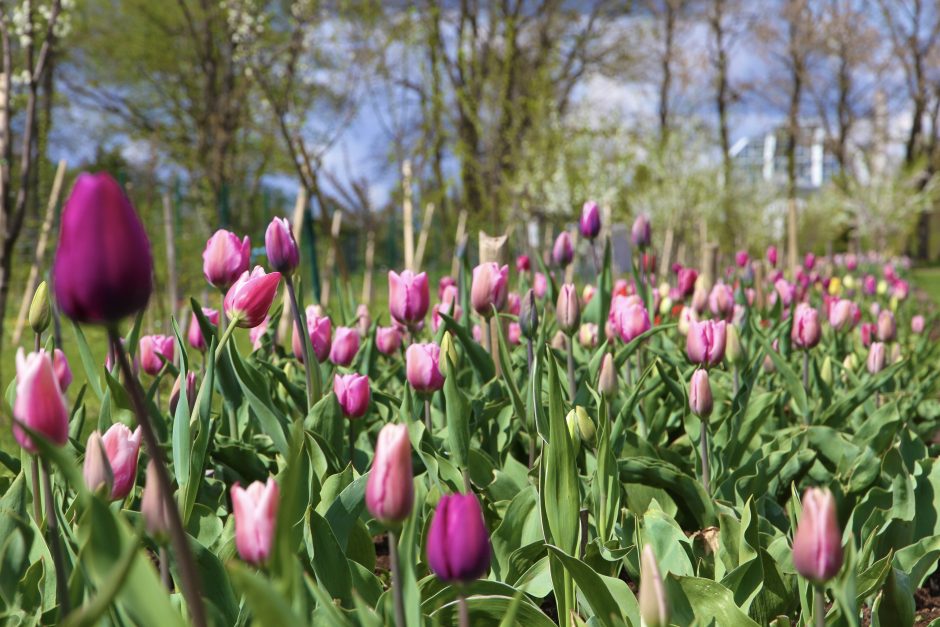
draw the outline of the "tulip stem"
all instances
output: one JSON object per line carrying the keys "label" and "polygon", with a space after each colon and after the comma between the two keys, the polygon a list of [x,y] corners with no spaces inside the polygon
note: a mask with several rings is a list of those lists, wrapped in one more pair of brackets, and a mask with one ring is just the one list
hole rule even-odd
{"label": "tulip stem", "polygon": [[461,589],[457,594],[458,611],[459,621],[458,623],[459,627],[470,627],[469,609],[466,597]]}
{"label": "tulip stem", "polygon": [[733,368],[733,393],[734,397],[737,397],[740,387],[740,370],[736,364]]}
{"label": "tulip stem", "polygon": [[400,563],[398,549],[398,540],[396,531],[388,530],[388,537],[389,552],[391,575],[391,585],[394,602],[394,607],[395,623],[396,627],[406,627],[403,592]]}
{"label": "tulip stem", "polygon": [[809,393],[809,378],[810,362],[810,358],[808,350],[803,350],[803,363],[802,380],[804,389],[808,395]]}
{"label": "tulip stem", "polygon": [[426,397],[424,400],[424,409],[425,425],[427,430],[430,435],[433,430],[433,426],[431,416],[430,397]]}
{"label": "tulip stem", "polygon": [[308,410],[312,408],[316,399],[320,396],[319,379],[315,385],[313,373],[314,365],[311,359],[311,345],[305,312],[301,310],[297,300],[293,279],[289,277],[286,283],[288,293],[298,334],[300,334],[306,379],[306,394]]}
{"label": "tulip stem", "polygon": [[34,455],[31,460],[31,476],[33,496],[32,502],[34,519],[37,527],[41,527],[42,515],[42,510],[40,484],[39,471],[39,462],[38,457]]}
{"label": "tulip stem", "polygon": [[230,324],[225,328],[221,336],[215,355],[215,362],[218,364],[224,349],[234,331],[237,327],[236,320],[232,320]]}
{"label": "tulip stem", "polygon": [[710,495],[710,473],[708,453],[708,422],[703,418],[701,422],[700,431],[700,448],[702,475],[702,483],[706,495]]}
{"label": "tulip stem", "polygon": [[568,336],[567,365],[567,373],[570,402],[574,405],[577,388],[575,373],[574,348],[574,337],[573,334]]}
{"label": "tulip stem", "polygon": [[50,471],[48,463],[44,459],[42,471],[43,489],[45,493],[47,530],[49,539],[49,545],[53,560],[56,575],[57,591],[57,597],[60,607],[60,621],[70,612],[70,604],[68,586],[68,579],[59,536],[57,518],[55,512],[54,497],[50,477]]}
{"label": "tulip stem", "polygon": [[169,569],[169,558],[165,547],[160,546],[158,555],[160,570],[161,581],[162,581],[167,590],[172,591],[172,581]]}
{"label": "tulip stem", "polygon": [[[170,537],[179,568],[182,584],[182,588],[192,622],[197,627],[207,626],[205,611],[201,594],[201,586],[182,522],[163,454],[152,425],[144,402],[141,388],[133,373],[116,326],[110,326],[108,330],[109,338],[125,380],[125,385],[131,396],[148,455],[154,462],[158,489],[163,497],[169,525]],[[226,331],[220,344],[220,348],[235,324],[233,323]]]}
{"label": "tulip stem", "polygon": [[814,607],[815,623],[816,627],[825,627],[826,623],[825,598],[825,592],[823,586],[814,586]]}

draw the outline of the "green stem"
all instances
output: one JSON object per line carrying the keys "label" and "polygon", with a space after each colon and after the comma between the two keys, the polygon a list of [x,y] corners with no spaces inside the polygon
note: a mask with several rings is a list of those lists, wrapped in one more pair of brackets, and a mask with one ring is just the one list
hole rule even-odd
{"label": "green stem", "polygon": [[459,622],[458,623],[459,627],[470,627],[469,609],[465,595],[462,589],[458,591],[457,597]]}
{"label": "green stem", "polygon": [[45,494],[47,529],[50,549],[52,554],[56,577],[57,591],[57,597],[60,607],[59,621],[60,621],[70,612],[70,605],[68,583],[68,576],[60,542],[57,518],[55,512],[54,497],[50,477],[50,471],[48,463],[43,461],[42,475],[43,487]]}
{"label": "green stem", "polygon": [[814,615],[816,627],[825,627],[826,623],[825,598],[825,592],[823,586],[814,586]]}
{"label": "green stem", "polygon": [[430,397],[429,395],[424,398],[424,411],[425,425],[428,432],[430,435],[433,431],[433,425],[431,415]]}
{"label": "green stem", "polygon": [[574,345],[574,334],[568,336],[567,365],[567,375],[568,379],[569,397],[573,407],[577,389],[577,384],[575,376]]}
{"label": "green stem", "polygon": [[294,286],[293,279],[289,277],[286,284],[290,301],[294,316],[294,320],[297,327],[296,331],[300,334],[306,379],[306,391],[308,410],[313,407],[315,398],[319,398],[320,394],[319,384],[315,388],[313,373],[314,365],[311,359],[312,347],[307,324],[306,315],[301,309],[298,303]]}
{"label": "green stem", "polygon": [[389,530],[388,535],[389,551],[391,574],[391,585],[394,602],[394,609],[395,623],[396,627],[406,627],[405,613],[404,608],[404,598],[399,555],[398,550],[398,541],[397,534],[394,530]]}
{"label": "green stem", "polygon": [[217,365],[223,353],[223,350],[234,331],[237,327],[237,318],[232,320],[230,325],[227,326],[222,334],[214,357]]}
{"label": "green stem", "polygon": [[703,418],[701,422],[700,431],[700,448],[702,472],[702,483],[706,495],[710,495],[710,472],[708,454],[708,436],[707,421]]}
{"label": "green stem", "polygon": [[42,526],[42,513],[41,494],[39,472],[39,461],[38,457],[34,455],[31,459],[31,474],[32,490],[33,494],[32,503],[34,520],[38,528]]}

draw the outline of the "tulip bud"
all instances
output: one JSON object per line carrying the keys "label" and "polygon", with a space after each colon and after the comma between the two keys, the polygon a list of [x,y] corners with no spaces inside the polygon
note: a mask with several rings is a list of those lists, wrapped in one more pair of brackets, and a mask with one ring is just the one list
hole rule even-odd
{"label": "tulip bud", "polygon": [[651,226],[648,219],[645,215],[641,214],[636,217],[631,229],[631,240],[634,246],[641,249],[649,246],[651,242]]}
{"label": "tulip bud", "polygon": [[843,368],[850,371],[854,371],[858,366],[858,359],[855,353],[849,353],[843,361]]}
{"label": "tulip bud", "polygon": [[833,494],[827,489],[809,488],[804,494],[802,505],[802,512],[793,541],[793,562],[798,573],[815,584],[821,584],[833,578],[839,571],[843,562],[843,555],[841,543],[842,534],[839,526]]}
{"label": "tulip bud", "polygon": [[290,276],[300,263],[300,252],[292,231],[291,226],[287,219],[282,217],[274,217],[266,229],[265,238],[266,253],[270,267],[286,276]]}
{"label": "tulip bud", "polygon": [[395,326],[379,327],[376,330],[376,345],[379,351],[385,355],[391,355],[398,351],[401,345],[402,340],[401,331]]}
{"label": "tulip bud", "polygon": [[678,331],[683,335],[687,336],[691,329],[692,323],[698,321],[697,315],[692,307],[684,306],[680,312],[677,327]]}
{"label": "tulip bud", "polygon": [[817,310],[804,303],[800,303],[795,310],[791,331],[791,340],[797,348],[807,350],[816,346],[819,342],[821,338],[821,330],[818,318],[818,314]]}
{"label": "tulip bud", "polygon": [[708,320],[701,322],[692,322],[687,336],[686,349],[689,360],[693,363],[702,365],[707,367],[719,364],[724,356],[726,345],[727,325],[723,320],[717,322]]}
{"label": "tulip bud", "polygon": [[739,250],[736,254],[735,258],[736,264],[739,268],[744,268],[748,265],[749,261],[749,256],[748,252],[744,250]]}
{"label": "tulip bud", "polygon": [[691,268],[680,268],[677,274],[677,287],[682,297],[684,298],[692,294],[695,290],[698,275],[697,271]]}
{"label": "tulip bud", "polygon": [[616,367],[614,361],[613,355],[606,352],[602,360],[599,378],[598,387],[602,394],[608,399],[614,397],[618,390],[618,381]]}
{"label": "tulip bud", "polygon": [[911,321],[911,329],[913,333],[919,335],[923,333],[925,326],[925,317],[922,315],[915,315]]}
{"label": "tulip bud", "polygon": [[428,278],[425,272],[415,274],[408,269],[399,274],[390,270],[388,275],[389,291],[389,310],[392,318],[407,327],[414,327],[425,318],[430,305]]}
{"label": "tulip bud", "polygon": [[[205,351],[207,348],[207,344],[202,332],[198,319],[193,312],[188,330],[187,338],[190,346],[200,351]],[[211,324],[218,325],[219,321],[219,311],[209,308],[202,308],[202,314]]]}
{"label": "tulip bud", "polygon": [[113,472],[102,442],[101,436],[98,431],[93,431],[89,437],[86,445],[83,469],[83,475],[87,488],[94,493],[100,488],[104,487],[103,493],[110,496],[114,482]]}
{"label": "tulip bud", "polygon": [[567,267],[572,261],[574,256],[574,252],[570,234],[566,231],[562,231],[557,237],[554,243],[552,253],[552,259],[555,266],[562,268]]}
{"label": "tulip bud", "polygon": [[158,375],[163,368],[165,362],[171,364],[174,362],[175,354],[175,342],[173,337],[162,335],[145,335],[139,339],[139,356],[142,369],[148,374],[152,376]]}
{"label": "tulip bud", "polygon": [[349,327],[337,327],[329,354],[330,361],[336,365],[346,367],[350,365],[358,352],[360,344],[360,340],[358,332],[354,329]]}
{"label": "tulip bud", "polygon": [[900,344],[894,343],[891,347],[890,363],[896,363],[902,360],[903,358]]}
{"label": "tulip bud", "polygon": [[669,627],[669,605],[664,585],[652,547],[647,543],[643,549],[641,556],[640,582],[638,603],[641,620],[646,627]]}
{"label": "tulip bud", "polygon": [[44,281],[39,284],[36,290],[30,305],[28,319],[30,326],[34,333],[38,335],[45,331],[49,324],[51,319],[51,310],[48,298],[48,284]]}
{"label": "tulip bud", "polygon": [[736,365],[741,365],[747,362],[747,355],[741,340],[740,333],[736,325],[727,325],[726,332],[726,340],[725,355],[730,363]]}
{"label": "tulip bud", "polygon": [[57,348],[53,352],[53,369],[61,391],[65,393],[73,379],[73,375],[64,352]]}
{"label": "tulip bud", "polygon": [[554,335],[550,343],[551,347],[557,350],[566,350],[567,346],[568,346],[567,337],[563,332],[559,330]]}
{"label": "tulip bud", "polygon": [[226,291],[250,268],[250,240],[246,235],[241,241],[234,233],[220,228],[209,238],[203,253],[203,270],[206,280],[219,290]]}
{"label": "tulip bud", "polygon": [[529,289],[521,303],[519,317],[519,324],[521,329],[522,335],[529,339],[535,339],[537,335],[539,322],[538,311],[535,298],[535,294],[533,289]]}
{"label": "tulip bud", "polygon": [[776,246],[771,245],[767,247],[766,254],[766,258],[771,267],[776,267],[778,260],[778,254]]}
{"label": "tulip bud", "polygon": [[144,519],[147,532],[158,542],[162,544],[168,539],[170,524],[170,515],[157,478],[157,471],[155,462],[151,459],[148,463],[144,490],[141,499],[141,513]]}
{"label": "tulip bud", "polygon": [[589,349],[597,346],[599,339],[599,330],[597,325],[589,322],[581,325],[578,334],[579,341],[582,346]]}
{"label": "tulip bud", "polygon": [[485,262],[475,267],[473,271],[470,299],[474,310],[488,320],[493,314],[493,308],[499,311],[503,310],[506,304],[508,296],[508,265],[501,266],[495,262]]}
{"label": "tulip bud", "polygon": [[137,465],[141,439],[141,431],[139,427],[133,432],[122,423],[115,423],[100,437],[113,474],[113,485],[110,496],[112,500],[124,499],[132,490],[136,481],[137,471]]}
{"label": "tulip bud", "polygon": [[231,494],[235,524],[236,547],[242,559],[254,565],[262,565],[270,555],[273,543],[279,499],[279,486],[270,476],[265,484],[255,481],[245,490],[236,483],[231,490]]}
{"label": "tulip bud", "polygon": [[703,369],[697,369],[692,376],[689,392],[689,400],[691,411],[701,418],[706,418],[711,414],[713,407],[713,399],[707,371]]}
{"label": "tulip bud", "polygon": [[16,355],[17,384],[13,412],[14,417],[13,430],[14,437],[25,450],[31,453],[38,451],[32,439],[21,426],[24,426],[42,435],[55,445],[60,446],[64,445],[68,438],[68,413],[54,369],[52,361],[47,353],[42,350],[25,355],[21,347]]}
{"label": "tulip bud", "polygon": [[[330,356],[332,347],[332,325],[329,317],[320,315],[316,307],[311,305],[306,308],[305,312],[308,334],[316,361],[322,363]],[[292,351],[299,360],[303,361],[303,346],[301,342],[301,336],[298,332],[298,327],[295,322],[293,326],[292,339]]]}
{"label": "tulip bud", "polygon": [[225,313],[236,326],[243,328],[252,328],[261,324],[267,315],[276,295],[281,276],[279,272],[266,273],[260,266],[256,266],[251,272],[244,272],[227,292],[223,302]]}
{"label": "tulip bud", "polygon": [[896,339],[897,332],[896,325],[896,321],[893,313],[886,309],[879,312],[877,323],[877,337],[880,342],[890,342]]}
{"label": "tulip bud", "polygon": [[556,320],[561,331],[570,336],[574,334],[577,329],[580,322],[580,305],[576,289],[573,284],[564,284],[560,289],[556,307]]}
{"label": "tulip bud", "polygon": [[592,201],[587,201],[583,206],[579,225],[582,236],[590,240],[595,239],[600,232],[601,224],[599,208],[596,202]]}
{"label": "tulip bud", "polygon": [[522,254],[516,257],[516,263],[517,273],[522,274],[531,271],[531,262],[529,256],[524,254]]}
{"label": "tulip bud", "polygon": [[254,327],[249,330],[249,340],[254,350],[259,350],[262,346],[262,339],[267,330],[270,319],[266,316],[264,320],[258,326]]}
{"label": "tulip bud", "polygon": [[77,322],[98,323],[111,323],[142,310],[146,305],[153,288],[153,266],[148,238],[139,217],[118,183],[106,173],[94,174],[82,173],[77,179],[62,214],[59,241],[53,268],[53,284],[57,303],[65,314]]}
{"label": "tulip bud", "polygon": [[544,298],[547,291],[548,281],[545,275],[539,271],[534,274],[533,284],[533,288],[535,295],[538,299]]}
{"label": "tulip bud", "polygon": [[433,516],[428,533],[427,546],[427,554],[428,564],[437,577],[443,581],[467,583],[484,576],[489,569],[491,558],[491,549],[489,536],[478,500],[474,494],[466,494],[442,495]]}
{"label": "tulip bud", "polygon": [[833,375],[832,362],[831,357],[827,355],[823,361],[823,363],[820,369],[820,377],[826,384],[831,386],[833,382]]}
{"label": "tulip bud", "polygon": [[578,406],[569,411],[566,417],[566,422],[571,440],[576,446],[583,442],[589,444],[593,443],[596,431],[594,424],[584,407]]}
{"label": "tulip bud", "polygon": [[725,319],[729,319],[733,313],[734,303],[734,297],[732,289],[729,285],[722,283],[716,283],[709,294],[708,300],[710,309],[713,315],[719,318]]}
{"label": "tulip bud", "polygon": [[386,424],[379,433],[372,468],[369,474],[366,489],[366,505],[374,517],[386,524],[402,522],[411,514],[414,498],[414,485],[410,444],[407,426],[403,424]]}
{"label": "tulip bud", "polygon": [[369,380],[367,376],[352,373],[344,375],[335,374],[333,382],[333,390],[339,404],[345,416],[351,419],[361,418],[367,411],[371,398]]}
{"label": "tulip bud", "polygon": [[874,375],[881,371],[884,367],[886,362],[885,347],[882,342],[873,342],[870,347],[866,365],[869,372]]}
{"label": "tulip bud", "polygon": [[440,347],[432,343],[416,343],[410,345],[406,352],[406,375],[409,382],[417,392],[425,394],[433,393],[443,387],[444,377],[439,367],[440,357]]}
{"label": "tulip bud", "polygon": [[442,337],[440,348],[440,353],[454,366],[456,366],[458,362],[458,355],[454,341],[450,332],[445,332]]}
{"label": "tulip bud", "polygon": [[[196,376],[194,372],[188,372],[186,378],[186,388],[187,402],[189,409],[189,413],[191,414],[195,405],[196,397]],[[181,376],[178,376],[174,382],[169,401],[169,407],[171,415],[175,415],[181,392]]]}
{"label": "tulip bud", "polygon": [[636,297],[618,295],[613,299],[609,316],[614,328],[623,342],[628,343],[651,328],[648,312]]}
{"label": "tulip bud", "polygon": [[803,264],[804,268],[808,271],[812,271],[815,266],[816,258],[813,253],[806,253]]}

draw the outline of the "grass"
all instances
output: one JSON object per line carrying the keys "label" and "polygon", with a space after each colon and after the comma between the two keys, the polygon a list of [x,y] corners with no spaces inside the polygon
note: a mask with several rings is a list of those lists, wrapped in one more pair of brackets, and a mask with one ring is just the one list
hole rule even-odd
{"label": "grass", "polygon": [[913,272],[913,281],[915,286],[923,290],[934,303],[940,305],[940,267],[927,267],[918,269]]}

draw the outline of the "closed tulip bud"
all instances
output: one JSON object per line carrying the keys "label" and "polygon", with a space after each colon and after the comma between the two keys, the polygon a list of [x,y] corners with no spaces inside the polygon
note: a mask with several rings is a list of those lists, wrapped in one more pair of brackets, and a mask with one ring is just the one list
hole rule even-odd
{"label": "closed tulip bud", "polygon": [[577,330],[580,323],[580,305],[576,289],[573,284],[564,284],[559,291],[559,294],[556,306],[556,318],[559,328],[567,335],[573,335]]}
{"label": "closed tulip bud", "polygon": [[271,267],[285,276],[290,276],[300,263],[300,252],[292,231],[291,226],[287,219],[282,217],[274,217],[265,231],[265,240],[266,256]]}
{"label": "closed tulip bud", "polygon": [[800,303],[795,310],[791,331],[791,340],[796,347],[802,349],[807,350],[816,346],[819,342],[821,338],[821,330],[818,318],[818,314],[817,310],[804,303]]}
{"label": "closed tulip bud", "polygon": [[701,314],[705,312],[709,299],[709,292],[701,282],[696,284],[693,292],[691,302],[691,306],[694,312]]}
{"label": "closed tulip bud", "polygon": [[346,367],[350,365],[358,352],[360,344],[360,339],[358,333],[355,329],[348,327],[337,327],[330,351],[329,356],[330,361],[336,365]]}
{"label": "closed tulip bud", "polygon": [[16,356],[17,384],[13,412],[15,420],[13,424],[13,434],[18,443],[31,454],[38,451],[33,441],[22,427],[24,426],[38,433],[57,446],[63,446],[68,438],[68,413],[54,369],[52,361],[47,353],[43,350],[26,355],[20,347]]}
{"label": "closed tulip bud", "polygon": [[440,347],[432,343],[416,343],[409,346],[406,352],[406,375],[409,382],[417,392],[425,394],[433,393],[443,387],[444,377],[440,369]]}
{"label": "closed tulip bud", "polygon": [[346,418],[355,419],[361,418],[367,411],[371,398],[370,384],[367,376],[352,373],[344,375],[335,374],[333,382],[333,391]]}
{"label": "closed tulip bud", "polygon": [[454,366],[456,366],[458,362],[458,355],[453,337],[449,332],[445,332],[442,337],[440,348],[440,354],[450,362]]}
{"label": "closed tulip bud", "polygon": [[677,274],[677,286],[683,297],[687,297],[695,291],[698,275],[697,271],[691,268],[680,268]]}
{"label": "closed tulip bud", "polygon": [[563,332],[559,330],[554,335],[550,343],[551,347],[557,350],[564,350],[568,347],[567,337]]}
{"label": "closed tulip bud", "polygon": [[110,494],[111,500],[117,500],[124,499],[132,490],[136,481],[138,457],[140,448],[141,436],[140,426],[133,433],[128,427],[121,423],[114,423],[100,439],[107,457],[112,474],[113,482]]}
{"label": "closed tulip bud", "polygon": [[691,329],[692,323],[698,321],[697,315],[693,308],[685,306],[680,312],[677,324],[678,331],[683,335],[688,335]]}
{"label": "closed tulip bud", "polygon": [[491,549],[489,536],[478,500],[474,494],[466,494],[442,495],[435,510],[430,526],[427,543],[427,557],[429,566],[438,578],[448,583],[468,583],[485,575],[489,569],[491,560]]}
{"label": "closed tulip bud", "polygon": [[[196,375],[192,372],[188,372],[186,376],[186,388],[187,404],[189,408],[189,413],[191,414],[195,405],[196,397]],[[178,376],[174,382],[169,401],[169,407],[171,415],[175,415],[181,393],[181,376]]]}
{"label": "closed tulip bud", "polygon": [[533,288],[535,295],[538,299],[544,298],[548,287],[548,281],[544,273],[536,272],[533,279]]}
{"label": "closed tulip bud", "polygon": [[803,265],[807,272],[812,271],[815,266],[816,258],[813,253],[806,253]]}
{"label": "closed tulip bud", "polygon": [[593,443],[596,431],[594,424],[584,407],[578,406],[568,412],[566,418],[566,422],[572,442],[577,446],[582,442],[590,445]]}
{"label": "closed tulip bud", "polygon": [[855,353],[849,353],[843,361],[843,366],[846,370],[853,371],[858,368],[858,359]]}
{"label": "closed tulip bud", "polygon": [[631,299],[633,297],[616,296],[613,300],[609,317],[615,329],[623,342],[628,343],[651,328],[649,314],[643,305]]}
{"label": "closed tulip bud", "polygon": [[711,414],[713,407],[713,398],[707,371],[703,369],[697,369],[692,376],[689,392],[689,399],[690,407],[693,413],[702,418],[706,418]]}
{"label": "closed tulip bud", "polygon": [[429,288],[427,275],[423,272],[416,274],[409,270],[405,270],[400,274],[390,270],[388,275],[389,289],[389,310],[392,318],[407,327],[413,328],[420,322],[424,320],[430,305]]}
{"label": "closed tulip bud", "polygon": [[870,346],[876,335],[877,327],[874,323],[864,323],[859,326],[859,334],[862,345],[866,348]]}
{"label": "closed tulip bud", "polygon": [[554,265],[561,268],[565,268],[572,262],[574,255],[573,245],[570,234],[566,231],[562,231],[557,237],[554,243],[552,253],[552,258]]}
{"label": "closed tulip bud", "polygon": [[281,276],[279,272],[266,273],[260,266],[256,266],[251,272],[244,272],[227,292],[223,302],[225,313],[236,326],[243,328],[253,328],[264,322],[277,292]]}
{"label": "closed tulip bud", "polygon": [[851,328],[854,325],[855,313],[858,309],[855,303],[847,299],[840,299],[831,305],[829,312],[829,321],[831,326],[838,331]]}
{"label": "closed tulip bud", "polygon": [[747,362],[747,355],[741,340],[740,333],[737,326],[732,324],[726,327],[725,356],[732,365],[741,365]]}
{"label": "closed tulip bud", "polygon": [[651,226],[648,219],[645,215],[641,214],[636,217],[631,229],[631,240],[634,246],[638,248],[645,248],[649,246],[651,242]]}
{"label": "closed tulip bud", "polygon": [[599,207],[595,201],[587,201],[583,206],[579,224],[582,236],[590,240],[595,239],[600,232],[601,224]]}
{"label": "closed tulip bud", "polygon": [[841,543],[842,533],[839,526],[834,498],[829,489],[809,488],[804,494],[802,502],[802,512],[793,541],[793,562],[798,573],[815,584],[822,584],[833,578],[840,571],[843,561],[843,553]]}
{"label": "closed tulip bud", "polygon": [[896,363],[902,360],[903,356],[900,344],[894,343],[891,347],[890,363]]}
{"label": "closed tulip bud", "polygon": [[608,399],[613,398],[616,394],[618,390],[618,382],[617,371],[614,360],[613,355],[606,352],[602,360],[599,378],[598,387],[602,394]]}
{"label": "closed tulip bud", "polygon": [[279,486],[270,476],[265,484],[255,481],[244,490],[236,483],[231,490],[231,494],[235,524],[236,549],[243,560],[254,565],[260,565],[266,562],[272,550],[279,500]]}
{"label": "closed tulip bud", "polygon": [[379,327],[376,330],[376,346],[381,353],[385,355],[391,355],[398,351],[401,345],[402,339],[401,331],[395,326]]}
{"label": "closed tulip bud", "polygon": [[516,263],[517,273],[522,274],[531,271],[531,262],[529,256],[524,254],[522,254],[516,257]]}
{"label": "closed tulip bud", "polygon": [[163,368],[165,362],[171,364],[174,362],[175,352],[175,342],[173,337],[162,335],[146,335],[140,338],[139,345],[139,353],[141,368],[148,374],[155,377]]}
{"label": "closed tulip bud", "polygon": [[717,322],[707,320],[700,322],[691,322],[686,341],[686,350],[689,360],[693,363],[707,367],[714,366],[720,363],[724,356],[726,345],[726,330],[728,326],[723,320]]}
{"label": "closed tulip bud", "polygon": [[832,362],[831,357],[827,355],[823,361],[822,365],[820,369],[820,376],[823,381],[828,385],[832,385],[833,381],[833,375]]}
{"label": "closed tulip bud", "polygon": [[209,238],[203,253],[203,270],[206,280],[219,290],[226,291],[250,268],[250,239],[246,235],[241,241],[234,233],[220,228]]}
{"label": "closed tulip bud", "polygon": [[640,616],[645,627],[669,627],[669,604],[664,585],[652,547],[646,543],[641,554],[639,596],[638,600]]}
{"label": "closed tulip bud", "polygon": [[393,524],[402,522],[411,514],[414,498],[414,486],[410,443],[407,426],[403,424],[386,424],[379,433],[372,468],[369,474],[366,487],[366,506],[374,517],[386,524]]}
{"label": "closed tulip bud", "polygon": [[766,258],[771,267],[775,268],[777,266],[778,258],[778,252],[776,246],[771,245],[767,247],[766,254]]}
{"label": "closed tulip bud", "polygon": [[141,499],[141,513],[145,523],[145,527],[149,535],[159,543],[165,543],[168,538],[170,523],[170,515],[157,478],[157,471],[155,463],[152,459],[147,464],[145,484]]}
{"label": "closed tulip bud", "polygon": [[911,321],[911,329],[913,333],[918,335],[923,333],[925,326],[925,317],[922,315],[915,315]]}
{"label": "closed tulip bud", "polygon": [[716,283],[713,287],[709,295],[709,308],[714,316],[725,319],[729,319],[733,313],[734,303],[734,296],[731,287],[723,283]]}
{"label": "closed tulip bud", "polygon": [[535,298],[535,293],[533,289],[529,289],[523,298],[521,303],[519,317],[519,324],[521,329],[522,335],[529,339],[535,339],[537,335],[539,322],[538,310]]}
{"label": "closed tulip bud", "polygon": [[868,372],[873,375],[878,373],[884,368],[886,361],[885,347],[883,343],[879,342],[873,342],[870,347],[866,364]]}
{"label": "closed tulip bud", "polygon": [[897,334],[896,321],[893,313],[886,309],[878,313],[877,326],[877,337],[880,342],[890,342],[895,340]]}
{"label": "closed tulip bud", "polygon": [[473,272],[470,299],[475,312],[487,319],[493,315],[493,307],[500,312],[506,305],[508,294],[508,265],[501,266],[495,262],[486,262],[475,267]]}
{"label": "closed tulip bud", "polygon": [[456,290],[457,286],[457,280],[450,276],[446,275],[441,277],[438,283],[438,296],[439,300],[444,301],[445,299],[445,294],[450,289]]}
{"label": "closed tulip bud", "polygon": [[582,346],[589,349],[597,346],[599,339],[599,329],[597,325],[593,323],[585,323],[580,326],[578,335],[579,341]]}
{"label": "closed tulip bud", "polygon": [[68,388],[73,379],[73,375],[64,352],[57,348],[53,352],[53,369],[61,391],[63,395]]}
{"label": "closed tulip bud", "polygon": [[269,317],[266,317],[258,326],[254,327],[249,330],[249,339],[254,351],[262,348],[262,339],[267,331],[269,321]]}
{"label": "closed tulip bud", "polygon": [[881,280],[877,282],[876,289],[876,293],[882,296],[886,294],[888,290],[888,284],[886,280]]}
{"label": "closed tulip bud", "polygon": [[114,480],[112,469],[103,445],[99,431],[93,431],[87,441],[83,466],[83,478],[88,489],[94,493],[103,487],[103,493],[110,497]]}
{"label": "closed tulip bud", "polygon": [[[191,319],[187,336],[190,346],[200,351],[204,352],[207,348],[207,343],[203,335],[202,331],[195,313],[193,313]],[[209,308],[202,308],[202,314],[211,324],[218,325],[219,321],[219,311]]]}
{"label": "closed tulip bud", "polygon": [[43,333],[47,328],[51,319],[51,308],[49,304],[47,283],[44,281],[39,284],[36,290],[30,305],[28,319],[30,326],[34,333],[39,334]]}
{"label": "closed tulip bud", "polygon": [[[331,321],[328,317],[318,315],[316,309],[311,305],[306,308],[305,312],[308,334],[316,361],[322,363],[330,356],[332,345],[332,328]],[[303,346],[296,322],[293,326],[292,339],[292,350],[296,358],[303,361]]]}
{"label": "closed tulip bud", "polygon": [[118,183],[106,173],[95,174],[81,173],[78,178],[62,212],[59,241],[55,256],[53,272],[56,301],[66,315],[79,322],[104,324],[114,322],[144,309],[153,289],[153,266],[148,238],[139,217]]}

